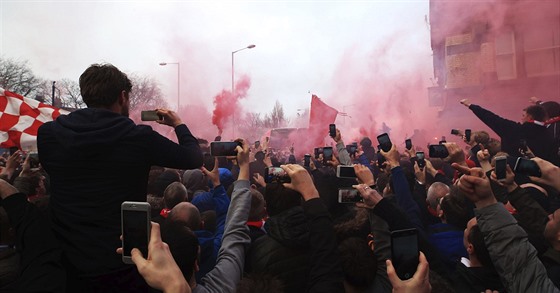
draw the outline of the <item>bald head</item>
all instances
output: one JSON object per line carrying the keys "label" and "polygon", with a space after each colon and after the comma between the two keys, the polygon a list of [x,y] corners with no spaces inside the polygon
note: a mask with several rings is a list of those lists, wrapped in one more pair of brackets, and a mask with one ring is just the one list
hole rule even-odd
{"label": "bald head", "polygon": [[166,208],[171,209],[180,203],[186,201],[187,197],[187,190],[184,185],[180,182],[173,182],[165,189],[163,198],[164,204]]}
{"label": "bald head", "polygon": [[427,198],[426,200],[429,206],[434,210],[436,210],[438,203],[439,199],[444,197],[445,195],[450,193],[450,187],[447,185],[443,183],[439,182],[434,182],[428,189],[427,194]]}
{"label": "bald head", "polygon": [[192,204],[188,202],[181,202],[174,207],[171,211],[166,221],[175,222],[179,222],[183,223],[192,230],[197,230],[201,229],[201,218],[200,213],[197,207]]}

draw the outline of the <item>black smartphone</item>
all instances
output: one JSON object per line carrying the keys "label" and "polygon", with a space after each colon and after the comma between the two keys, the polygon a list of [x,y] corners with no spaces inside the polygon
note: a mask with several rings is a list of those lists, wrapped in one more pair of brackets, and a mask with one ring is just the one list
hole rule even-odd
{"label": "black smartphone", "polygon": [[162,117],[156,113],[158,112],[154,110],[151,110],[147,111],[141,111],[141,120],[144,121],[155,121],[160,120],[164,117]]}
{"label": "black smartphone", "polygon": [[381,149],[379,148],[378,147],[377,156],[377,164],[378,168],[383,169],[383,163],[386,162],[386,161],[385,157],[381,154],[379,150]]}
{"label": "black smartphone", "polygon": [[437,145],[429,145],[429,157],[432,158],[445,158],[449,156],[448,150],[447,150],[446,146],[442,145],[443,144],[439,144]]}
{"label": "black smartphone", "polygon": [[336,125],[334,124],[329,124],[329,135],[334,138],[336,135]]}
{"label": "black smartphone", "polygon": [[326,165],[326,163],[327,161],[331,161],[333,157],[333,148],[331,147],[323,147],[323,160]]}
{"label": "black smartphone", "polygon": [[314,157],[316,160],[319,159],[319,155],[322,154],[323,154],[323,148],[321,147],[317,148],[315,148],[314,151]]}
{"label": "black smartphone", "polygon": [[351,155],[355,155],[355,154],[357,150],[357,146],[353,144],[349,144],[351,145],[346,145],[346,149],[349,154]]}
{"label": "black smartphone", "polygon": [[289,176],[282,168],[278,167],[267,167],[265,170],[265,182],[268,183],[287,183],[291,182],[291,178]]}
{"label": "black smartphone", "polygon": [[527,143],[525,139],[520,139],[519,143],[519,147],[523,152],[527,152],[528,150]]}
{"label": "black smartphone", "polygon": [[465,129],[465,138],[466,142],[470,142],[471,138],[471,129]]}
{"label": "black smartphone", "polygon": [[452,135],[459,135],[459,130],[455,129],[452,129],[451,132]]}
{"label": "black smartphone", "polygon": [[304,157],[304,167],[310,167],[310,165],[311,155],[309,154],[305,154]]}
{"label": "black smartphone", "polygon": [[425,167],[426,163],[425,162],[425,156],[424,152],[416,152],[416,156],[418,165],[421,169]]}
{"label": "black smartphone", "polygon": [[541,171],[539,167],[535,161],[521,157],[518,157],[514,168],[514,172],[524,174],[530,176],[541,177]]}
{"label": "black smartphone", "polygon": [[237,152],[236,147],[240,145],[240,143],[238,142],[228,142],[214,141],[210,143],[210,154],[213,156],[217,157],[232,156],[236,156]]}
{"label": "black smartphone", "polygon": [[338,190],[338,202],[341,203],[352,203],[361,202],[362,198],[357,189],[349,188],[341,188],[339,189]]}
{"label": "black smartphone", "polygon": [[495,170],[496,176],[499,181],[502,181],[506,179],[506,173],[507,157],[505,156],[496,156],[495,159]]}
{"label": "black smartphone", "polygon": [[406,139],[405,142],[405,146],[407,150],[411,150],[412,148],[412,144],[411,139]]}
{"label": "black smartphone", "polygon": [[131,256],[131,251],[134,247],[140,250],[144,256],[148,256],[148,247],[151,230],[151,207],[149,203],[145,202],[132,202],[126,201],[121,204],[121,222],[122,244],[123,251],[122,258],[123,262],[129,264],[133,264]]}
{"label": "black smartphone", "polygon": [[391,249],[392,255],[391,260],[398,276],[402,280],[406,280],[412,278],[416,270],[419,263],[419,255],[417,231],[414,227],[413,229],[408,229],[393,231],[391,233]]}
{"label": "black smartphone", "polygon": [[255,149],[258,149],[260,146],[260,141],[256,140],[258,141],[255,141],[254,146]]}
{"label": "black smartphone", "polygon": [[391,141],[387,133],[380,134],[382,135],[377,136],[377,139],[381,149],[385,152],[387,152],[391,149],[392,145]]}
{"label": "black smartphone", "polygon": [[337,167],[336,176],[340,178],[357,178],[355,171],[353,166],[338,165]]}

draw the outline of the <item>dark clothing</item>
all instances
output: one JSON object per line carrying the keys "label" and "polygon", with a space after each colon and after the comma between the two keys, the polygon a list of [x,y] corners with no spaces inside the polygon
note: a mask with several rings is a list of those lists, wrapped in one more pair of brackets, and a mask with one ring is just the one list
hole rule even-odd
{"label": "dark clothing", "polygon": [[202,154],[196,139],[184,124],[177,126],[175,130],[179,145],[156,132],[149,126],[137,125],[127,117],[104,109],[87,108],[59,117],[56,121],[45,123],[39,128],[37,141],[41,164],[51,178],[51,193],[50,206],[53,231],[62,246],[65,258],[73,273],[86,276],[97,276],[110,272],[121,271],[126,268],[115,249],[120,246],[120,206],[123,201],[146,201],[147,180],[150,167],[154,165],[184,169],[197,168],[202,165]]}
{"label": "dark clothing", "polygon": [[469,108],[484,123],[500,136],[501,140],[501,150],[512,156],[522,156],[519,152],[521,138],[526,140],[527,145],[533,152],[536,156],[558,165],[558,150],[553,138],[548,132],[546,127],[533,122],[518,123],[501,117],[477,105],[472,104]]}
{"label": "dark clothing", "polygon": [[505,293],[506,291],[500,280],[500,278],[496,271],[492,268],[482,267],[466,267],[463,263],[459,262],[455,270],[455,274],[453,274],[453,279],[451,283],[456,291],[458,293],[473,293],[484,292],[488,289],[495,290],[501,293]]}
{"label": "dark clothing", "polygon": [[443,257],[444,264],[448,267],[450,271],[454,270],[461,257],[467,257],[467,253],[463,243],[464,231],[456,228],[452,225],[444,223],[439,223],[430,226],[429,229],[430,234],[429,234],[428,238],[430,242]]}
{"label": "dark clothing", "polygon": [[549,248],[540,258],[547,271],[548,276],[557,288],[560,288],[560,252],[553,249]]}
{"label": "dark clothing", "polygon": [[17,240],[16,245],[17,249],[21,256],[20,263],[20,274],[16,282],[7,288],[0,288],[0,292],[66,292],[65,287],[65,273],[61,263],[61,249],[51,230],[48,222],[33,204],[29,203],[26,196],[22,193],[18,193],[10,196],[0,202],[9,216],[11,226],[15,228]]}

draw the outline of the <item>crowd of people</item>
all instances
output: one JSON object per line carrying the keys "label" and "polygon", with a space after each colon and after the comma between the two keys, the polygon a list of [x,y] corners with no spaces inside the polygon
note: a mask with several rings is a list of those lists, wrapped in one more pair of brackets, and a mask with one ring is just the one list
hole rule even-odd
{"label": "crowd of people", "polygon": [[[178,143],[169,140],[146,125],[137,125],[128,118],[129,93],[134,89],[127,76],[111,64],[93,64],[80,77],[81,95],[88,106],[40,127],[37,139],[38,159],[20,150],[4,156],[0,179],[0,292],[227,292],[250,293],[336,292],[560,292],[560,103],[553,101],[543,102],[531,97],[520,122],[504,118],[466,100],[459,101],[499,137],[492,137],[486,130],[456,131],[459,142],[440,142],[447,154],[431,157],[413,144],[402,150],[389,141],[376,148],[371,138],[362,137],[347,146],[339,128],[332,135],[334,156],[307,149],[308,155],[298,158],[292,150],[273,150],[264,141],[257,145],[239,138],[234,156],[213,156],[208,140],[196,137],[173,110],[157,109],[158,123],[174,128]],[[149,202],[151,210],[151,228],[147,255],[136,248],[131,251],[132,265],[122,262],[121,205],[124,201]],[[412,231],[416,238],[404,247],[415,257],[411,274],[404,274],[392,237],[401,230]],[[358,191],[357,202],[341,203],[339,192]],[[342,177],[337,171],[342,166],[351,167],[356,175]],[[267,171],[279,166],[286,175],[273,179]],[[499,167],[502,158],[508,163]]]}

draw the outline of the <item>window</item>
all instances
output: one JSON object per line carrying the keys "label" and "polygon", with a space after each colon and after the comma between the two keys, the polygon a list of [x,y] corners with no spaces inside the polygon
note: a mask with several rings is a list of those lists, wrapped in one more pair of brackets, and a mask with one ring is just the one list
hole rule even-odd
{"label": "window", "polygon": [[496,64],[496,69],[498,80],[503,80],[514,79],[517,77],[515,51],[515,45],[513,32],[506,32],[508,33],[503,33],[497,36],[495,40]]}
{"label": "window", "polygon": [[558,25],[534,27],[524,31],[524,52],[526,72],[527,77],[543,75],[556,74],[560,72],[560,27]]}

